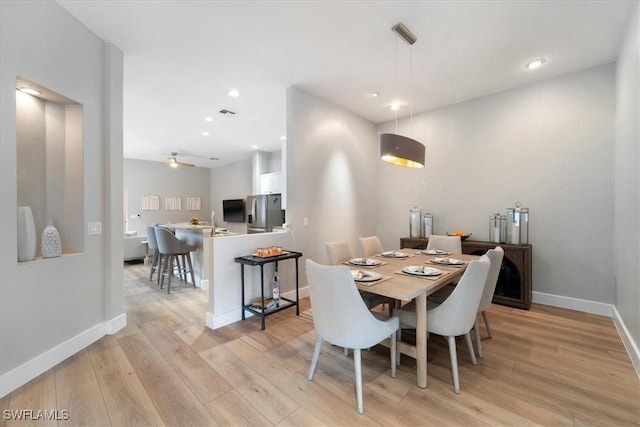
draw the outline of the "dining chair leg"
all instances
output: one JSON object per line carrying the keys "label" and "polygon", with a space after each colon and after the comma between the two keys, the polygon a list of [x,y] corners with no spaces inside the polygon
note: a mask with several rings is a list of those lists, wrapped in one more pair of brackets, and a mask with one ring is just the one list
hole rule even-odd
{"label": "dining chair leg", "polygon": [[176,261],[176,257],[174,255],[170,255],[169,254],[167,263],[168,265],[168,269],[167,267],[168,273],[168,283],[167,294],[169,294],[171,285],[172,278],[174,271],[174,262]]}
{"label": "dining chair leg", "polygon": [[452,373],[452,378],[454,386],[454,391],[456,394],[460,394],[460,389],[458,369],[457,359],[456,344],[455,337],[453,336],[446,337],[448,343],[450,356],[450,360]]}
{"label": "dining chair leg", "polygon": [[323,338],[320,336],[318,336],[315,347],[307,379],[310,381],[313,379],[314,374],[317,363],[323,342]]}
{"label": "dining chair leg", "polygon": [[357,410],[359,414],[363,414],[364,410],[363,408],[362,385],[362,377],[361,354],[361,349],[354,349],[354,360],[355,374],[356,390]]}
{"label": "dining chair leg", "polygon": [[187,253],[186,256],[189,270],[192,282],[194,289],[196,286],[196,284],[194,272],[192,261],[190,253]]}
{"label": "dining chair leg", "polygon": [[[396,333],[396,342],[401,342],[402,329],[402,325],[401,324],[397,332]],[[401,362],[401,354],[397,348],[397,343],[396,346],[396,365],[399,366]]]}
{"label": "dining chair leg", "polygon": [[469,332],[465,334],[465,339],[470,355],[471,360],[473,365],[477,365],[477,361],[474,350],[473,344],[471,338],[470,334]]}
{"label": "dining chair leg", "polygon": [[158,266],[158,251],[154,250],[151,263],[149,281],[152,281],[154,272],[158,273],[157,272]]}
{"label": "dining chair leg", "polygon": [[160,253],[158,255],[157,269],[156,267],[157,273],[156,279],[158,285],[162,284],[161,283],[161,278],[163,278],[164,270],[164,266],[166,262],[166,259],[164,255]]}
{"label": "dining chair leg", "polygon": [[474,324],[474,330],[476,342],[478,357],[483,358],[482,344],[481,339],[478,321],[476,320]]}
{"label": "dining chair leg", "polygon": [[390,346],[391,368],[391,377],[395,378],[396,376],[396,366],[397,351],[396,332],[393,332],[390,339]]}
{"label": "dining chair leg", "polygon": [[489,338],[492,338],[492,332],[490,326],[489,319],[488,321],[488,316],[486,311],[482,311],[482,314],[485,324],[488,334]]}

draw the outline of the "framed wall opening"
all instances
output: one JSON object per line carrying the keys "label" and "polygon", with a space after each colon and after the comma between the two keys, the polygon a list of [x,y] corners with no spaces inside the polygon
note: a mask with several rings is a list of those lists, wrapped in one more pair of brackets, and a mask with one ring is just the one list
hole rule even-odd
{"label": "framed wall opening", "polygon": [[[29,207],[32,213],[36,239],[36,260],[40,257],[40,236],[45,227],[51,222],[60,234],[63,255],[84,252],[84,157],[83,134],[83,105],[43,86],[19,76],[16,79],[16,140],[17,178],[17,206],[22,207]],[[18,241],[20,260],[20,231]]]}

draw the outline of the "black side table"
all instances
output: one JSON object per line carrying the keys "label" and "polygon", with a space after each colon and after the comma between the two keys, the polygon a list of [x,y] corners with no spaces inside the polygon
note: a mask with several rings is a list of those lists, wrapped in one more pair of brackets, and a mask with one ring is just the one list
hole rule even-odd
{"label": "black side table", "polygon": [[[242,307],[242,320],[245,320],[245,310],[261,317],[261,329],[265,330],[265,318],[270,315],[294,306],[296,307],[296,315],[299,315],[299,275],[298,260],[303,254],[299,252],[289,251],[285,251],[283,254],[270,257],[259,257],[255,255],[250,255],[234,258],[235,262],[240,263],[241,267],[242,295],[241,299]],[[262,307],[265,307],[264,265],[268,263],[275,263],[277,268],[279,260],[295,259],[296,275],[296,294],[295,301],[281,296],[279,306],[265,310],[255,308],[250,305],[245,303],[245,284],[244,265],[255,266],[260,266]]]}

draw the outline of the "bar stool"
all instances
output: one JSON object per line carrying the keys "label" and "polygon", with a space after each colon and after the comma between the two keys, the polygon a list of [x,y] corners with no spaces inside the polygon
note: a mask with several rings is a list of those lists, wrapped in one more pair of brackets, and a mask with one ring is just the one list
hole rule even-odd
{"label": "bar stool", "polygon": [[153,252],[151,265],[150,270],[149,282],[153,280],[154,272],[158,271],[157,278],[157,284],[160,285],[160,279],[162,260],[162,256],[159,251],[155,233],[155,226],[146,226],[147,239],[148,243],[148,249],[151,249]]}
{"label": "bar stool", "polygon": [[[167,293],[170,293],[171,281],[174,271],[174,261],[176,272],[187,282],[187,273],[190,273],[191,278],[194,288],[196,284],[190,252],[192,248],[188,245],[180,240],[170,231],[161,227],[155,227],[155,235],[160,255],[166,257],[164,263],[162,270],[162,277],[160,281],[160,288],[162,289],[165,276],[168,276],[168,284]],[[182,260],[182,267],[180,264],[180,257]]]}

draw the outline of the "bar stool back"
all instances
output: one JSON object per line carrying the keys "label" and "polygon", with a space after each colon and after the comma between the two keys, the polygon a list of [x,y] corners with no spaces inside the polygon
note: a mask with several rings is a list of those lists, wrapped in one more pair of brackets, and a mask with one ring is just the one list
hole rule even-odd
{"label": "bar stool back", "polygon": [[[178,275],[182,276],[186,283],[187,280],[187,273],[189,273],[194,287],[195,287],[195,279],[190,252],[191,247],[187,245],[176,237],[173,233],[167,229],[160,227],[155,227],[155,234],[160,254],[166,257],[162,271],[162,276],[160,282],[160,287],[163,287],[165,275],[168,277],[168,284],[167,293],[170,293],[171,281],[174,271],[174,261],[176,265]],[[180,264],[180,257],[182,260],[182,267]]]}

